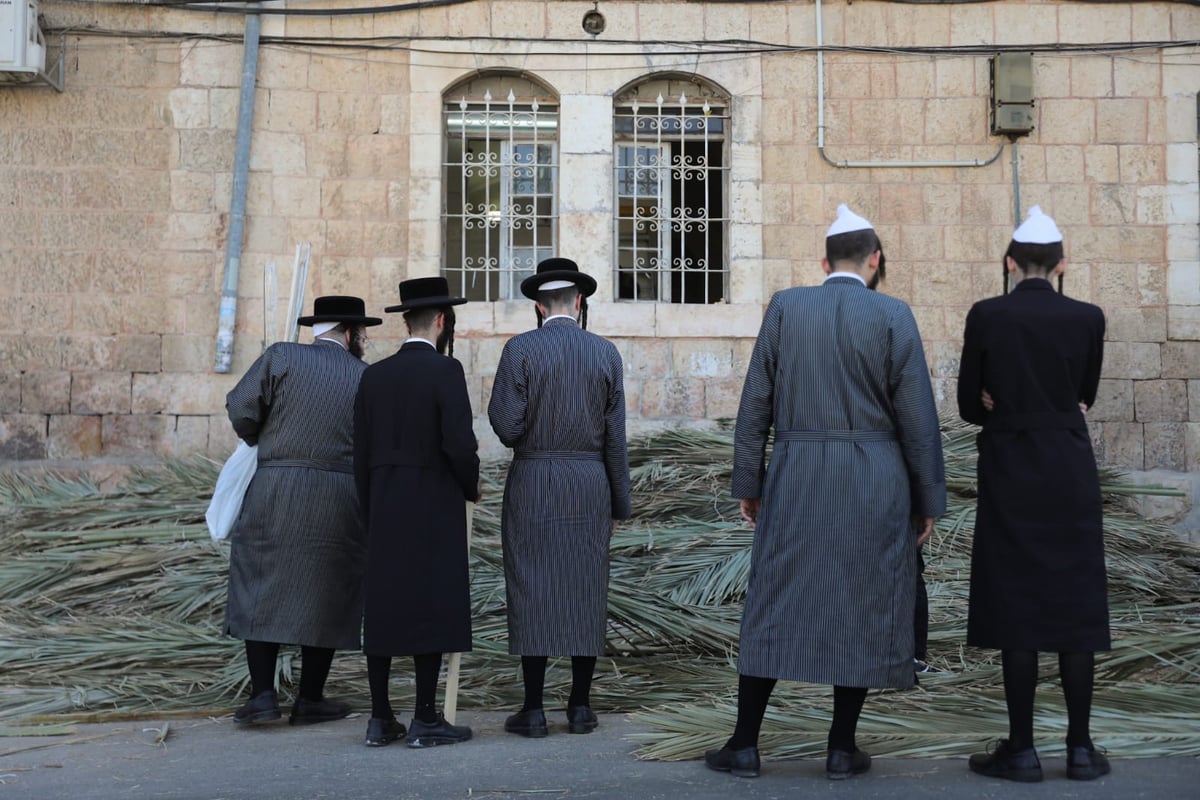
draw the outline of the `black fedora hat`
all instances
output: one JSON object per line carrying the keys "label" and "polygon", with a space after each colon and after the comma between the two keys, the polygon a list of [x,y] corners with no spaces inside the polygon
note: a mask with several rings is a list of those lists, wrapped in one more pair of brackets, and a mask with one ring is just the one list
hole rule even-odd
{"label": "black fedora hat", "polygon": [[544,284],[554,281],[568,281],[575,284],[585,298],[596,292],[597,284],[595,279],[581,272],[575,262],[566,258],[555,257],[546,259],[538,263],[535,274],[523,280],[520,287],[522,293],[528,298],[534,300]]}
{"label": "black fedora hat", "polygon": [[399,285],[401,304],[384,308],[385,313],[402,313],[421,308],[450,306],[463,304],[468,301],[464,298],[450,297],[448,282],[444,277],[425,277],[402,281]]}
{"label": "black fedora hat", "polygon": [[382,318],[365,316],[365,305],[362,299],[352,296],[323,296],[315,298],[313,315],[298,318],[297,325],[310,326],[316,323],[337,322],[355,325],[373,326],[382,324]]}

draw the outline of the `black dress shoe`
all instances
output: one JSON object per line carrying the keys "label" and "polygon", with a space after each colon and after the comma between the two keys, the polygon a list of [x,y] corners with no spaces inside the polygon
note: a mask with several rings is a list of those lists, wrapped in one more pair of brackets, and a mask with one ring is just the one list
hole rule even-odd
{"label": "black dress shoe", "polygon": [[862,750],[857,748],[851,752],[840,750],[829,750],[827,755],[826,768],[827,778],[834,780],[842,780],[869,771],[871,764],[871,756]]}
{"label": "black dress shoe", "polygon": [[1014,750],[1008,740],[1001,739],[992,751],[972,755],[969,760],[969,767],[972,772],[986,776],[1021,782],[1039,782],[1043,780],[1043,773],[1036,750],[1032,747],[1022,750]]}
{"label": "black dress shoe", "polygon": [[1092,780],[1108,774],[1111,770],[1107,758],[1093,747],[1067,747],[1067,778],[1075,780]]}
{"label": "black dress shoe", "polygon": [[280,719],[282,715],[278,706],[275,690],[266,690],[253,697],[234,712],[233,719],[236,724],[242,725],[258,723]]}
{"label": "black dress shoe", "polygon": [[735,750],[725,746],[718,750],[710,750],[705,752],[705,763],[711,769],[728,772],[737,777],[758,777],[760,768],[760,759],[757,747],[752,746]]}
{"label": "black dress shoe", "polygon": [[385,719],[373,717],[369,719],[365,740],[365,745],[373,747],[384,746],[406,734],[405,726],[393,718]]}
{"label": "black dress shoe", "polygon": [[568,732],[572,734],[587,734],[593,732],[598,726],[598,719],[589,706],[576,706],[567,708]]}
{"label": "black dress shoe", "polygon": [[504,727],[505,731],[530,738],[545,738],[548,734],[548,728],[544,710],[539,708],[521,711],[508,717],[505,722]]}
{"label": "black dress shoe", "polygon": [[454,726],[449,723],[439,714],[437,721],[430,723],[426,723],[415,717],[410,724],[406,739],[409,748],[421,748],[465,742],[473,736],[470,728],[466,726]]}
{"label": "black dress shoe", "polygon": [[318,700],[308,700],[299,697],[293,705],[289,719],[289,725],[306,725],[322,723],[342,719],[349,715],[351,709],[348,704],[323,698]]}

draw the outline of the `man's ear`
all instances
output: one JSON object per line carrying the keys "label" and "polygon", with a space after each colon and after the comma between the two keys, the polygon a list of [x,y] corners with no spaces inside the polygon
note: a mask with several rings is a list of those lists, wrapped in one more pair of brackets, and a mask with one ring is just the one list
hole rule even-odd
{"label": "man's ear", "polygon": [[1018,265],[1016,261],[1010,256],[1005,256],[1005,263],[1007,271],[1014,274],[1018,271]]}
{"label": "man's ear", "polygon": [[833,270],[831,265],[827,258],[822,258],[821,262],[821,266],[823,271],[826,275],[832,274]]}
{"label": "man's ear", "polygon": [[576,295],[574,305],[574,311],[580,311],[584,297],[583,293],[579,291]]}
{"label": "man's ear", "polygon": [[1050,273],[1050,276],[1060,276],[1065,273],[1067,266],[1067,261],[1064,257]]}

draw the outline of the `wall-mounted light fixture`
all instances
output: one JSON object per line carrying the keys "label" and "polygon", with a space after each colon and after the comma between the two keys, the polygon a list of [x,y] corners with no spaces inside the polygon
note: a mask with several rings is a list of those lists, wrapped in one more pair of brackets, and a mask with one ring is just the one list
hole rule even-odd
{"label": "wall-mounted light fixture", "polygon": [[606,20],[603,14],[598,11],[598,3],[595,3],[593,9],[585,13],[582,19],[582,28],[584,32],[592,36],[597,36],[605,30],[606,26]]}

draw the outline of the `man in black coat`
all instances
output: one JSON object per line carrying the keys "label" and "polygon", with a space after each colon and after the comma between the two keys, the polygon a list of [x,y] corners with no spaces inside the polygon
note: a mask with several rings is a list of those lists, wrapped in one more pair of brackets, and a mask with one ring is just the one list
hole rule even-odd
{"label": "man in black coat", "polygon": [[436,689],[443,653],[471,650],[470,596],[465,502],[479,499],[479,461],[463,367],[452,357],[454,316],[452,306],[467,302],[450,296],[445,278],[412,279],[399,284],[401,304],[384,310],[403,313],[410,336],[397,353],[365,369],[356,399],[354,418],[354,473],[368,541],[363,636],[373,708],[365,739],[368,746],[384,746],[407,732],[395,718],[387,692],[392,656],[413,655],[416,683],[415,713],[405,737],[411,748],[457,743],[471,738],[470,727],[450,725],[436,709]]}
{"label": "man in black coat", "polygon": [[1102,309],[1055,293],[1049,279],[1064,271],[1062,236],[1053,220],[1035,206],[1014,234],[1004,262],[1017,281],[1012,293],[976,303],[967,315],[958,386],[958,404],[962,418],[983,427],[978,439],[978,501],[972,560],[967,644],[1001,650],[1010,733],[992,752],[971,756],[970,769],[984,775],[1026,782],[1041,781],[1042,771],[1033,741],[1033,705],[1038,669],[1037,652],[1057,652],[1068,713],[1068,778],[1090,780],[1109,772],[1108,760],[1094,748],[1089,733],[1094,651],[1110,649],[1101,499],[1096,462],[1083,412],[1094,403],[1101,369],[1105,323]]}

